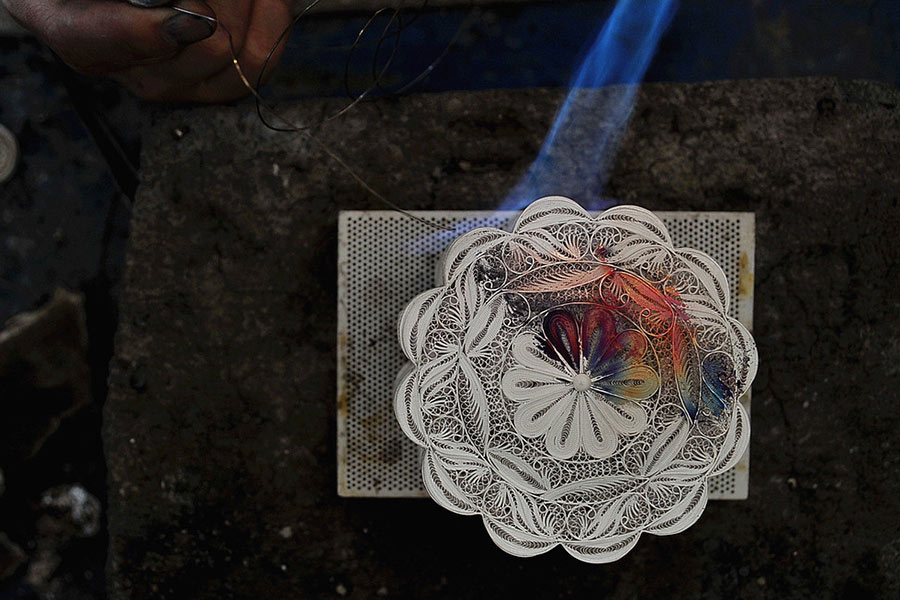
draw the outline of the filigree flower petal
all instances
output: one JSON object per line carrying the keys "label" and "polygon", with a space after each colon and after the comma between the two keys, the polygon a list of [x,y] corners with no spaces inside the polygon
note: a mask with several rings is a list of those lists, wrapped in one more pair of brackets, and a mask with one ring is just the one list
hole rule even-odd
{"label": "filigree flower petal", "polygon": [[531,438],[540,436],[548,432],[555,421],[565,419],[570,408],[571,397],[567,397],[565,388],[562,393],[550,394],[544,397],[526,402],[519,406],[514,416],[514,424],[516,428],[523,436]]}
{"label": "filigree flower petal", "polygon": [[585,312],[582,318],[581,331],[582,352],[585,360],[585,368],[593,372],[602,362],[604,355],[608,353],[607,349],[613,344],[616,337],[615,321],[609,310],[597,307],[592,307]]}
{"label": "filigree flower petal", "polygon": [[540,343],[534,334],[528,333],[517,338],[512,345],[512,356],[524,369],[562,381],[570,378],[571,374],[564,370],[558,358],[551,359],[544,351],[539,348]]}
{"label": "filigree flower petal", "polygon": [[607,376],[620,372],[637,363],[645,356],[648,347],[645,336],[638,331],[629,329],[622,332],[604,346],[602,355],[596,360],[591,361],[591,372],[596,376]]}
{"label": "filigree flower petal", "polygon": [[511,370],[504,375],[501,382],[502,390],[507,397],[517,402],[528,402],[552,397],[559,398],[566,394],[571,388],[569,384],[554,377],[524,369],[519,368]]}
{"label": "filigree flower petal", "polygon": [[543,321],[543,326],[546,342],[549,347],[547,351],[549,356],[563,361],[578,373],[580,367],[581,351],[578,330],[578,325],[572,313],[566,310],[556,310],[546,315]]}
{"label": "filigree flower petal", "polygon": [[627,435],[639,433],[647,426],[647,414],[639,405],[630,402],[615,404],[598,399],[594,399],[589,405],[598,421],[605,420],[618,433]]}
{"label": "filigree flower petal", "polygon": [[578,403],[574,401],[574,389],[561,400],[566,410],[557,418],[552,421],[545,439],[547,449],[551,456],[561,459],[568,459],[575,455],[581,445],[581,424],[580,413],[578,409]]}
{"label": "filigree flower petal", "polygon": [[639,401],[649,398],[659,390],[659,377],[653,369],[644,365],[636,365],[594,382],[592,386],[593,390],[606,396],[613,396],[612,401]]}
{"label": "filigree flower petal", "polygon": [[593,406],[597,401],[588,394],[579,394],[579,406],[581,426],[582,444],[585,451],[591,456],[598,459],[606,458],[614,454],[618,446],[618,436],[607,420],[600,411]]}

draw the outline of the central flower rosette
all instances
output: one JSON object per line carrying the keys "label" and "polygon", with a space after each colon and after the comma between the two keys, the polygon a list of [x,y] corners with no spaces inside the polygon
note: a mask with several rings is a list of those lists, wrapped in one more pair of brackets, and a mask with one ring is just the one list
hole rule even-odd
{"label": "central flower rosette", "polygon": [[506,397],[518,404],[512,421],[517,432],[525,438],[543,438],[547,452],[555,458],[568,459],[582,451],[591,458],[602,459],[616,454],[621,436],[639,434],[647,425],[647,412],[641,404],[657,393],[660,384],[658,373],[651,365],[653,359],[646,336],[609,308],[595,305],[570,305],[547,312],[542,318],[539,335],[532,330],[520,333],[512,342],[512,367],[502,377],[502,390]]}

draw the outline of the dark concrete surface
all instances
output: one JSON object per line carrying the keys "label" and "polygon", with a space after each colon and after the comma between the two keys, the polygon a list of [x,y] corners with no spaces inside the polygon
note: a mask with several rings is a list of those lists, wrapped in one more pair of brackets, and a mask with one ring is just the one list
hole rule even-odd
{"label": "dark concrete surface", "polygon": [[[0,467],[5,471],[6,489],[0,498],[0,530],[9,538],[9,544],[0,543],[0,563],[21,549],[26,559],[9,562],[16,568],[4,578],[0,572],[0,600],[64,598],[68,600],[99,600],[106,598],[104,570],[107,541],[104,525],[95,536],[63,541],[41,524],[46,514],[40,503],[45,491],[59,485],[80,485],[91,495],[105,499],[106,470],[100,433],[102,407],[116,321],[115,294],[124,261],[130,202],[120,191],[89,128],[81,121],[88,114],[134,127],[137,104],[110,83],[80,81],[33,38],[5,37],[0,31],[0,122],[16,136],[21,152],[18,167],[12,178],[0,184],[0,328],[13,315],[37,309],[49,300],[58,286],[70,289],[83,296],[87,335],[81,358],[71,353],[75,346],[52,336],[38,344],[33,339],[20,346],[21,352],[41,360],[15,365],[0,380],[0,447]],[[75,401],[69,407],[83,407],[54,426],[71,392]],[[69,378],[77,359],[85,362],[90,371]],[[36,438],[56,429],[34,454]],[[78,396],[95,399],[86,405]],[[87,384],[87,393],[78,387]]]}
{"label": "dark concrete surface", "polygon": [[[746,502],[712,502],[696,526],[674,537],[645,536],[628,556],[613,565],[582,565],[559,550],[533,559],[515,559],[494,548],[478,519],[453,515],[427,500],[341,500],[335,493],[335,262],[337,210],[383,208],[304,137],[268,132],[246,108],[194,110],[163,114],[144,139],[143,182],[137,196],[104,428],[109,473],[110,597],[114,599],[372,597],[710,597],[768,598],[897,597],[900,567],[898,396],[900,323],[897,319],[900,209],[900,94],[888,85],[828,79],[796,79],[645,86],[606,192],[655,210],[754,210],[757,224],[755,332],[762,361],[754,392],[750,497]],[[560,97],[555,91],[446,93],[365,104],[320,130],[318,138],[353,165],[375,187],[406,208],[488,209],[498,203],[534,157]],[[300,119],[315,119],[338,104],[313,100],[285,108]],[[584,201],[597,193],[581,180],[562,192]]]}

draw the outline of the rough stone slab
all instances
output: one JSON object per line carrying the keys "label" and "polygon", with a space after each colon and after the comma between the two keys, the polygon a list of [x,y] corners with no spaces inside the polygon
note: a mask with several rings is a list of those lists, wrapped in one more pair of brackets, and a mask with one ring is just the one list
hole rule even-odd
{"label": "rough stone slab", "polygon": [[[559,550],[528,561],[506,556],[489,541],[479,520],[451,514],[426,500],[339,500],[335,491],[335,278],[337,210],[380,208],[343,170],[303,137],[267,132],[247,107],[199,109],[162,116],[144,141],[143,181],[136,207],[104,432],[109,466],[110,591],[112,599],[368,597],[594,597],[830,597],[860,594],[886,598],[897,585],[898,410],[900,320],[896,319],[900,215],[900,93],[882,85],[822,79],[646,85],[606,192],[655,210],[755,210],[757,229],[755,332],[762,364],[754,389],[753,471],[748,502],[710,505],[698,524],[676,537],[647,537],[623,560],[611,566],[581,565]],[[413,209],[482,209],[494,207],[529,164],[555,111],[559,93],[534,90],[443,94],[364,104],[320,130],[319,138],[398,204]],[[314,101],[287,107],[298,118],[317,119],[339,104]],[[589,182],[574,181],[570,194],[584,201],[597,192]]]}

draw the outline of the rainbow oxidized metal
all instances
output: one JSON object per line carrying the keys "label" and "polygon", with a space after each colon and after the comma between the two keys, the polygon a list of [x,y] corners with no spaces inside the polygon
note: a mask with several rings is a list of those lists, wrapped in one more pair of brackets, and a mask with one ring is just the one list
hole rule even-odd
{"label": "rainbow oxidized metal", "polygon": [[424,448],[423,479],[431,498],[456,513],[481,515],[490,537],[505,551],[522,557],[540,554],[560,545],[575,557],[588,562],[611,562],[627,554],[644,532],[664,536],[682,531],[698,520],[707,502],[707,479],[735,465],[749,441],[749,418],[738,400],[754,380],[758,359],[752,337],[740,323],[727,316],[729,296],[723,270],[701,251],[674,248],[663,223],[647,210],[623,205],[593,217],[568,198],[550,197],[538,200],[522,212],[511,232],[486,227],[464,234],[449,247],[442,264],[443,285],[417,296],[404,311],[399,324],[400,343],[410,362],[398,380],[395,402],[396,416],[405,434]]}

